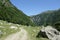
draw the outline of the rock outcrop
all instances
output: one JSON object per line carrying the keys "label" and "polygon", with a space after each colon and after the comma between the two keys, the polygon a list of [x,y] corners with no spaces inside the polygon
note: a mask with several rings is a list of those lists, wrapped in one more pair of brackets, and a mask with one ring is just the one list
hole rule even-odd
{"label": "rock outcrop", "polygon": [[47,38],[51,40],[60,40],[60,32],[51,26],[46,26],[48,27],[43,27],[38,34],[37,36],[38,38],[40,34],[41,37]]}
{"label": "rock outcrop", "polygon": [[0,0],[1,5],[8,7],[14,7],[12,3],[11,4],[10,0]]}

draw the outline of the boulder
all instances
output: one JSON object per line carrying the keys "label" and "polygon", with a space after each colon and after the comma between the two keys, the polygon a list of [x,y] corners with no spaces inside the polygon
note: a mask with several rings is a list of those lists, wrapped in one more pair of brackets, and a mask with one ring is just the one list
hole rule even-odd
{"label": "boulder", "polygon": [[37,37],[42,37],[47,38],[51,40],[60,40],[59,36],[60,38],[59,34],[60,36],[60,32],[51,26],[46,26],[48,27],[42,27],[42,28],[38,34]]}
{"label": "boulder", "polygon": [[45,32],[41,31],[39,31],[38,35],[35,37],[37,37],[40,38],[38,37],[48,38]]}
{"label": "boulder", "polygon": [[60,35],[57,35],[50,40],[60,40]]}

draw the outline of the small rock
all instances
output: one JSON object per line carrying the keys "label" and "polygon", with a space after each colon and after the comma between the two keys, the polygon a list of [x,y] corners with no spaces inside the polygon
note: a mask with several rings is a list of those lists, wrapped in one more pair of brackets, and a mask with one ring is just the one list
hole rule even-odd
{"label": "small rock", "polygon": [[1,37],[3,33],[0,29],[0,37]]}
{"label": "small rock", "polygon": [[9,28],[14,29],[19,29],[15,26],[12,26]]}

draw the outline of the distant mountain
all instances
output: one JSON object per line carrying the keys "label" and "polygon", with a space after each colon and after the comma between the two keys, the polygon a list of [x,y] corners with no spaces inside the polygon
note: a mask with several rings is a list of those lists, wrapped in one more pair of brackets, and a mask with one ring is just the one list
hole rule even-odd
{"label": "distant mountain", "polygon": [[37,15],[32,16],[31,18],[35,24],[39,26],[44,25],[45,26],[49,25],[53,26],[57,23],[60,23],[60,9],[58,10],[54,10],[43,12]]}
{"label": "distant mountain", "polygon": [[31,21],[29,16],[25,15],[22,11],[17,9],[10,1],[11,0],[0,0],[0,20],[2,20],[14,23],[18,24],[27,25],[33,25],[33,22]]}

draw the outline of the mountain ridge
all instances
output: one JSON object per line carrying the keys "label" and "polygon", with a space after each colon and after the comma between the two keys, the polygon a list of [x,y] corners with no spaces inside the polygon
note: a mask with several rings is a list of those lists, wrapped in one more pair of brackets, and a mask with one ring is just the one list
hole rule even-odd
{"label": "mountain ridge", "polygon": [[35,24],[39,26],[44,25],[54,25],[55,23],[60,21],[60,17],[59,19],[60,15],[60,9],[56,10],[52,10],[44,12],[43,12],[40,14],[35,15],[31,17]]}
{"label": "mountain ridge", "polygon": [[25,15],[22,11],[17,9],[10,1],[11,0],[0,0],[0,20],[2,20],[14,23],[18,24],[27,25],[33,25],[33,22],[31,21],[29,16]]}

